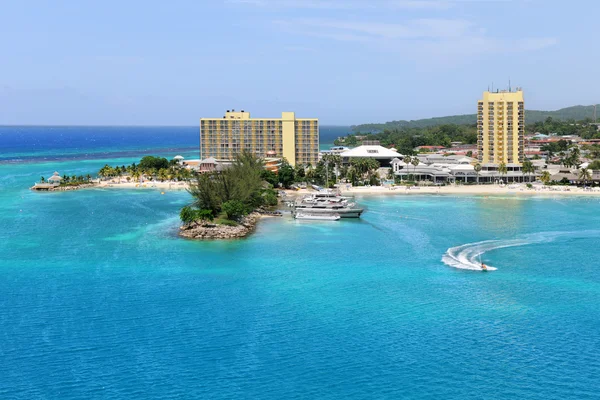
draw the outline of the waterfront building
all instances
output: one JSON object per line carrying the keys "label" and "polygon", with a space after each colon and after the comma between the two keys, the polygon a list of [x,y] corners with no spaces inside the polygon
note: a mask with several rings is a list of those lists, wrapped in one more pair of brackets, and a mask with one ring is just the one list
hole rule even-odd
{"label": "waterfront building", "polygon": [[[520,165],[507,164],[507,170],[503,173],[500,172],[497,165],[491,164],[483,164],[481,169],[478,173],[475,168],[476,161],[472,158],[460,156],[444,156],[436,154],[427,155],[421,154],[415,157],[419,160],[419,164],[416,166],[411,163],[406,163],[403,158],[397,158],[392,160],[391,165],[393,174],[403,180],[415,179],[420,181],[424,180],[439,184],[442,183],[454,183],[458,182],[465,183],[511,183],[530,182],[536,180],[536,173],[532,174],[525,174]],[[540,168],[539,164],[535,167]]]}
{"label": "waterfront building", "polygon": [[523,91],[519,88],[515,91],[484,92],[482,100],[478,101],[477,123],[478,147],[478,161],[483,164],[494,164],[521,165],[524,160],[524,150],[525,116]]}
{"label": "waterfront building", "polygon": [[271,158],[284,158],[293,166],[300,164],[307,164],[316,165],[318,161],[319,147],[319,130],[318,119],[297,119],[294,112],[282,112],[281,118],[251,118],[250,113],[243,111],[228,110],[222,118],[201,118],[200,149],[201,157],[205,158],[212,157],[216,159],[227,159],[231,160],[242,151],[249,151],[264,159],[268,152]]}

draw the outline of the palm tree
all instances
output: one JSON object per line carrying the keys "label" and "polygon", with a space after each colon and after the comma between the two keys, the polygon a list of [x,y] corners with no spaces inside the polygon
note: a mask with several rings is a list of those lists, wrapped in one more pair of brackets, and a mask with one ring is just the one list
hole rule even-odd
{"label": "palm tree", "polygon": [[40,180],[41,183],[44,183],[45,181],[45,177],[42,176]]}
{"label": "palm tree", "polygon": [[503,162],[499,164],[498,168],[498,172],[503,176],[505,176],[507,173],[508,172],[506,163]]}
{"label": "palm tree", "polygon": [[416,168],[419,164],[420,162],[418,158],[417,157],[413,157],[411,161],[411,163],[414,167],[413,173],[414,172],[416,172]]}
{"label": "palm tree", "polygon": [[[528,160],[525,160],[522,165],[522,169],[523,173],[530,175],[535,172],[535,169],[532,162]],[[531,179],[528,180],[531,181]]]}
{"label": "palm tree", "polygon": [[160,181],[164,181],[167,180],[168,176],[168,170],[163,168],[158,171],[158,177]]}
{"label": "palm tree", "polygon": [[479,174],[482,169],[482,167],[480,163],[476,163],[474,166],[474,170],[477,176],[477,184],[479,184]]}
{"label": "palm tree", "polygon": [[336,180],[335,178],[336,184],[340,173],[340,168],[342,164],[342,159],[340,155],[333,154],[329,155],[328,154],[328,159],[329,163],[333,165],[334,169],[334,173]]}
{"label": "palm tree", "polygon": [[86,180],[89,182],[91,179],[92,178],[90,174],[87,174],[86,176]]}
{"label": "palm tree", "polygon": [[139,171],[138,170],[134,170],[131,175],[132,177],[135,181],[139,181],[139,179],[141,175]]}
{"label": "palm tree", "polygon": [[105,165],[105,166],[101,168],[98,174],[100,176],[104,178],[114,175],[114,171],[113,168],[108,165]]}
{"label": "palm tree", "polygon": [[588,186],[587,185],[587,181],[592,179],[592,175],[589,169],[587,168],[582,168],[579,173],[579,179],[584,181],[584,185]]}
{"label": "palm tree", "polygon": [[540,179],[544,185],[546,185],[550,182],[551,178],[549,171],[543,171],[540,177]]}
{"label": "palm tree", "polygon": [[[408,167],[409,169],[408,165],[410,165],[412,161],[412,157],[408,155],[404,157],[403,161],[406,163],[407,167],[407,171],[409,172]],[[411,179],[408,177],[407,175],[407,179]]]}
{"label": "palm tree", "polygon": [[574,147],[571,151],[571,153],[569,156],[569,161],[571,165],[576,167],[577,170],[581,164],[580,159],[580,151],[578,147]]}

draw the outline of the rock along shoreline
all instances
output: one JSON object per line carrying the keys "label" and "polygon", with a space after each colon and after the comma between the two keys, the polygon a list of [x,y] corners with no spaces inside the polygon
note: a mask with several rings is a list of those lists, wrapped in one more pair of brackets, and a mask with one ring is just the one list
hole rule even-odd
{"label": "rock along shoreline", "polygon": [[246,237],[254,231],[258,222],[261,218],[261,214],[257,212],[252,212],[243,218],[238,225],[233,226],[214,224],[208,224],[192,223],[181,226],[179,232],[179,236],[189,239],[210,240],[216,240],[237,239]]}
{"label": "rock along shoreline", "polygon": [[50,192],[67,191],[71,191],[88,188],[98,187],[98,185],[91,183],[88,183],[75,186],[57,186],[41,185],[37,185],[30,188],[30,190],[41,192]]}

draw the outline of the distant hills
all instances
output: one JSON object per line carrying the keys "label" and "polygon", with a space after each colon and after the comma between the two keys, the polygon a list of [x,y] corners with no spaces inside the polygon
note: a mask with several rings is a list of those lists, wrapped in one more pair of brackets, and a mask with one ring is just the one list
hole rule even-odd
{"label": "distant hills", "polygon": [[[352,130],[356,132],[369,132],[380,131],[387,128],[419,128],[447,124],[468,125],[476,123],[476,114],[467,114],[465,115],[458,115],[407,121],[407,120],[390,121],[385,123],[376,123],[356,125],[352,126]],[[527,124],[543,121],[550,117],[554,119],[581,121],[594,116],[594,106],[583,106],[579,105],[551,111],[526,110],[525,120]],[[598,107],[598,113],[600,113],[600,107]]]}

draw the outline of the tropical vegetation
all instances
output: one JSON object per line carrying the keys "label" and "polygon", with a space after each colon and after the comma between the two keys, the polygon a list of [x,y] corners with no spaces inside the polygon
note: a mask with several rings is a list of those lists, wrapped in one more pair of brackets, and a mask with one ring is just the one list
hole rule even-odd
{"label": "tropical vegetation", "polygon": [[[475,144],[477,140],[476,126],[474,116],[472,121],[454,120],[449,117],[434,119],[446,122],[442,123],[428,124],[423,125],[417,124],[389,123],[383,124],[375,129],[370,125],[360,125],[353,127],[355,133],[336,139],[335,145],[355,146],[359,145],[365,140],[378,140],[383,146],[396,148],[400,153],[410,155],[415,154],[415,148],[422,146],[437,146],[450,147],[452,142],[461,142],[465,144]],[[577,135],[585,139],[593,139],[600,138],[600,132],[590,118],[578,120],[572,119],[562,120],[549,116],[544,119],[536,119],[527,114],[527,120],[530,124],[526,126],[526,132],[531,133],[566,135]],[[566,152],[572,144],[567,140],[561,140],[543,146],[541,150],[549,152],[549,156]],[[596,155],[600,157],[600,146],[590,146]]]}
{"label": "tropical vegetation", "polygon": [[191,181],[188,191],[193,197],[193,203],[181,209],[180,217],[184,223],[191,223],[199,220],[204,222],[214,220],[218,223],[229,224],[240,221],[245,215],[262,206],[273,206],[277,204],[277,194],[263,178],[264,174],[263,160],[250,153],[245,152],[237,156],[230,167],[221,171],[215,171],[195,175]]}
{"label": "tropical vegetation", "polygon": [[[464,115],[457,115],[416,120],[401,120],[391,121],[384,123],[371,123],[352,126],[353,132],[375,132],[394,129],[419,128],[423,128],[449,124],[454,125],[475,125],[477,116],[474,114],[468,114]],[[573,121],[593,122],[591,118],[594,116],[594,106],[575,106],[552,111],[546,111],[526,110],[526,120],[529,124],[533,124],[550,120],[555,121],[565,121],[569,123]],[[547,126],[531,132],[539,132],[543,133],[560,132],[556,127],[551,128],[548,124]],[[545,127],[550,129],[546,132]]]}
{"label": "tropical vegetation", "polygon": [[382,146],[396,148],[399,153],[407,155],[411,155],[416,154],[414,148],[421,146],[439,146],[450,147],[452,142],[458,141],[467,144],[475,144],[477,141],[477,133],[475,125],[464,125],[447,124],[443,125],[420,128],[387,128],[378,133],[356,134],[352,134],[340,139],[336,140],[334,144],[352,146],[361,144],[363,140],[378,140]]}
{"label": "tropical vegetation", "polygon": [[123,177],[129,181],[155,180],[166,181],[170,180],[183,181],[189,181],[192,177],[192,172],[179,163],[175,159],[169,160],[165,158],[152,156],[145,156],[140,160],[139,164],[133,163],[131,165],[113,166],[106,165],[99,170],[98,175],[102,179],[113,178],[118,178]]}

